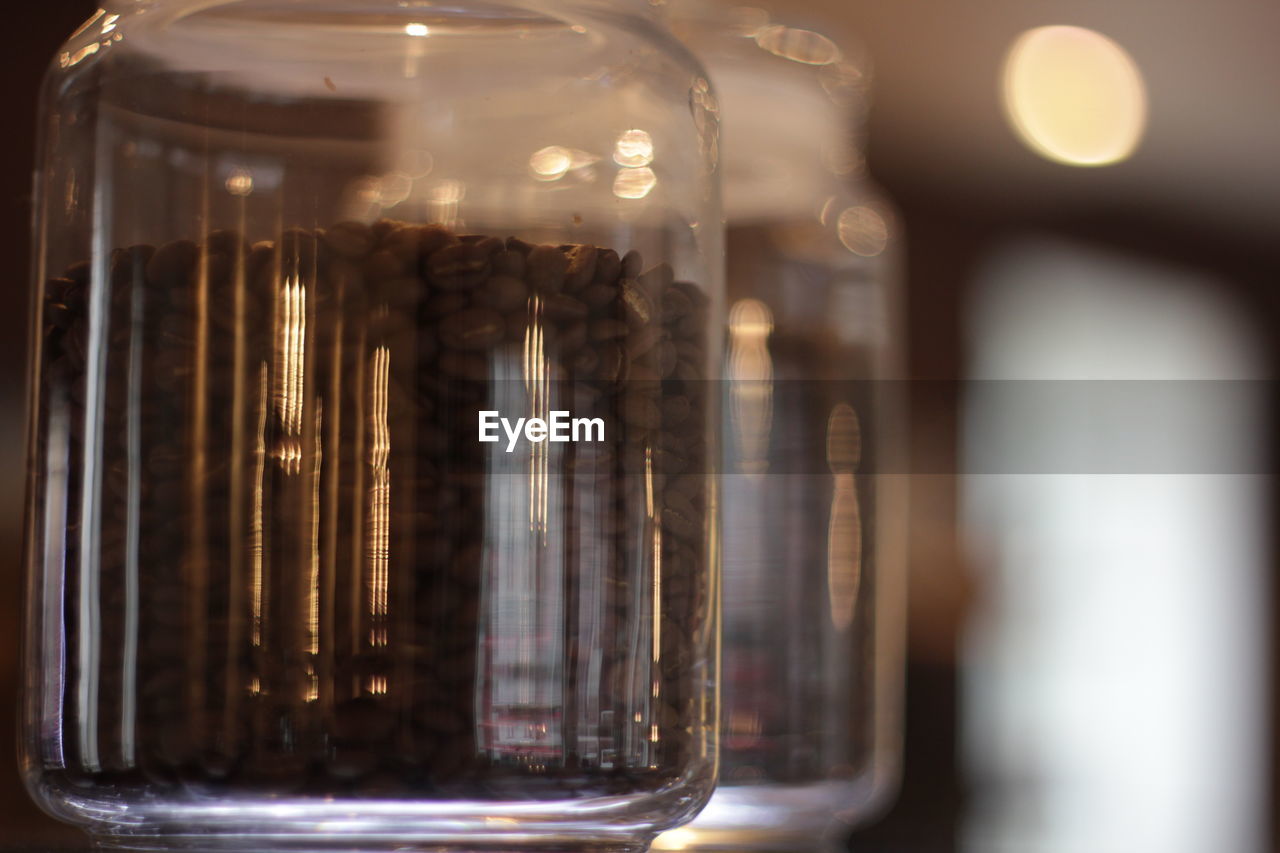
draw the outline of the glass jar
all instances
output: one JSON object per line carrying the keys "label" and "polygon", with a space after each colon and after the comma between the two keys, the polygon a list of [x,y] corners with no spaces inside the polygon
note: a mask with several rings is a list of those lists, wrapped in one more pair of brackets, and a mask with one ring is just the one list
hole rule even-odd
{"label": "glass jar", "polygon": [[462,0],[446,4],[368,0],[111,0],[63,46],[46,81],[38,178],[23,747],[26,783],[43,808],[115,845],[374,847],[444,844],[453,849],[644,849],[655,833],[689,819],[711,795],[716,763],[715,397],[704,380],[720,358],[723,266],[715,100],[699,65],[636,0]]}
{"label": "glass jar", "polygon": [[655,850],[813,850],[876,812],[891,796],[898,772],[904,654],[905,521],[899,394],[901,337],[897,323],[895,216],[864,171],[860,150],[867,66],[820,32],[785,25],[763,11],[694,0],[671,0],[667,7],[673,29],[704,63],[720,96],[723,118],[729,314],[721,498],[723,526],[723,647],[721,779],[711,803],[692,824],[659,837]]}

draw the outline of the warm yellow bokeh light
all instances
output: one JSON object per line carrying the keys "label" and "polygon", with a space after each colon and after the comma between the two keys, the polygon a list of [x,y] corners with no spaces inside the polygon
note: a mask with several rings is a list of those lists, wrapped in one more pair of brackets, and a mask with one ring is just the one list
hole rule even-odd
{"label": "warm yellow bokeh light", "polygon": [[656,185],[657,179],[653,170],[647,167],[627,168],[619,170],[613,185],[614,195],[622,199],[641,199],[648,195]]}
{"label": "warm yellow bokeh light", "polygon": [[1129,54],[1114,41],[1094,31],[1076,26],[1047,26],[1026,31],[1017,38],[1007,54],[1002,77],[1004,108],[1013,128],[1030,148],[1052,161],[1079,166],[1100,166],[1124,160],[1134,151],[1145,129],[1147,111],[1146,94],[1141,73]]}
{"label": "warm yellow bokeh light", "polygon": [[254,187],[254,182],[252,173],[244,169],[236,169],[226,180],[225,185],[226,189],[231,195],[239,197],[246,197],[252,194]]}
{"label": "warm yellow bokeh light", "polygon": [[882,253],[887,245],[889,237],[889,227],[883,216],[873,208],[865,205],[849,207],[841,212],[837,221],[837,230],[839,238],[848,250],[863,257],[873,257]]}
{"label": "warm yellow bokeh light", "polygon": [[650,165],[654,158],[654,148],[652,139],[649,133],[640,129],[632,129],[624,132],[618,139],[613,157],[617,164],[626,167],[641,167]]}
{"label": "warm yellow bokeh light", "polygon": [[696,841],[697,837],[696,833],[690,829],[682,827],[670,830],[660,835],[653,843],[651,849],[657,851],[678,851],[685,850]]}
{"label": "warm yellow bokeh light", "polygon": [[557,180],[565,175],[572,166],[572,152],[567,148],[560,146],[548,146],[537,151],[530,157],[530,168],[536,178],[540,180]]}

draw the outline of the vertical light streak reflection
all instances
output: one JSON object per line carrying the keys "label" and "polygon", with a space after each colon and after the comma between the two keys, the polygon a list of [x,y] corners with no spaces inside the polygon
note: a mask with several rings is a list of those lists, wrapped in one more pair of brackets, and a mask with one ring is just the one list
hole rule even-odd
{"label": "vertical light streak reflection", "polygon": [[[43,556],[40,575],[43,580],[41,622],[43,629],[39,644],[39,659],[43,676],[41,711],[47,719],[64,720],[68,672],[66,635],[67,593],[66,532],[69,519],[70,467],[68,456],[70,436],[67,396],[51,394],[45,464],[46,489],[44,497],[42,538],[48,545]],[[66,761],[63,726],[51,728],[52,735],[42,746],[41,755],[47,766],[63,768]]]}
{"label": "vertical light streak reflection", "polygon": [[251,641],[254,646],[262,646],[264,573],[264,496],[267,452],[266,441],[266,430],[268,399],[268,366],[265,361],[260,363],[258,385],[258,410],[255,451],[255,477],[253,487],[253,501],[251,527],[252,578],[251,583]]}
{"label": "vertical light streak reflection", "polygon": [[[201,253],[196,276],[191,421],[191,449],[189,455],[190,547],[186,570],[187,605],[188,711],[193,729],[203,733],[205,726],[208,649],[208,623],[209,549],[207,491],[208,487],[209,397],[210,346],[209,325],[210,254],[206,251]],[[209,185],[207,172],[202,186],[202,219],[209,220]]]}
{"label": "vertical light streak reflection", "polygon": [[860,510],[856,487],[856,471],[860,462],[861,450],[860,425],[855,411],[846,403],[836,405],[828,419],[827,438],[827,462],[833,476],[833,492],[828,534],[827,572],[832,625],[836,631],[844,631],[851,627],[860,585],[862,540]]}
{"label": "vertical light streak reflection", "polygon": [[310,562],[307,593],[308,597],[307,631],[308,635],[307,649],[311,658],[308,664],[309,683],[306,696],[307,701],[317,701],[319,696],[319,677],[317,669],[317,660],[320,650],[320,529],[321,509],[320,492],[323,452],[323,399],[316,400],[314,447],[312,477],[311,518],[312,522]]}
{"label": "vertical light streak reflection", "polygon": [[[389,640],[387,631],[390,521],[390,480],[389,459],[391,442],[388,421],[388,397],[390,353],[386,346],[379,346],[374,353],[371,368],[371,384],[369,390],[369,416],[371,437],[369,509],[367,558],[369,567],[368,612],[371,619],[369,641],[372,646],[385,646]],[[371,680],[370,692],[385,692],[385,683],[380,690],[375,690]]]}
{"label": "vertical light streak reflection", "polygon": [[277,415],[285,436],[278,454],[278,460],[287,475],[301,473],[302,452],[298,440],[302,426],[305,332],[305,314],[306,290],[298,276],[292,275],[285,279],[278,298],[275,355],[276,370],[274,393]]}
{"label": "vertical light streak reflection", "polygon": [[[103,406],[107,352],[104,320],[109,317],[109,273],[106,260],[110,255],[105,236],[110,232],[107,219],[107,202],[111,189],[110,184],[101,184],[93,196],[93,218],[94,222],[92,256],[97,259],[89,292],[89,331],[85,359],[86,366],[83,417],[82,473],[79,515],[79,573],[77,665],[76,695],[79,712],[79,736],[81,744],[81,762],[84,769],[95,772],[101,769],[98,736],[99,679],[101,661],[100,562],[97,545],[101,532],[99,496],[102,482]],[[112,173],[103,162],[105,146],[99,146],[97,159],[104,175]]]}
{"label": "vertical light streak reflection", "polygon": [[660,707],[658,703],[661,692],[661,659],[662,637],[661,627],[662,567],[662,527],[655,508],[655,490],[653,474],[653,450],[651,446],[645,449],[645,494],[647,522],[652,534],[652,552],[653,556],[651,617],[652,621],[652,649],[651,696],[654,701],[651,710],[651,723],[649,740],[656,744],[660,739],[658,722],[652,713]]}
{"label": "vertical light streak reflection", "polygon": [[728,357],[730,385],[731,419],[737,441],[736,465],[740,473],[763,474],[768,468],[768,454],[772,428],[773,367],[768,341],[773,328],[772,314],[766,303],[750,298],[736,301],[729,312],[729,352]]}
{"label": "vertical light streak reflection", "polygon": [[[548,368],[544,348],[545,344],[543,324],[541,320],[543,305],[541,297],[534,295],[531,307],[531,319],[524,338],[523,373],[526,390],[530,403],[530,416],[547,420],[549,416],[549,389],[547,379]],[[529,480],[530,532],[541,532],[545,542],[547,527],[548,454],[549,441],[539,442],[530,442],[530,476]]]}

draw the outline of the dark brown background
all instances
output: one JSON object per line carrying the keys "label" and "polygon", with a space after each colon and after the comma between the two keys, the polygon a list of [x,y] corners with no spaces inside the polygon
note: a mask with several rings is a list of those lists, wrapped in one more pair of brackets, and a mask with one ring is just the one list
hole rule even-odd
{"label": "dark brown background", "polygon": [[[1268,51],[1280,33],[1277,5],[1234,0],[1221,4],[1131,2],[1058,4],[1058,14],[1000,0],[956,4],[813,1],[796,8],[824,12],[863,34],[879,68],[868,155],[873,172],[899,205],[908,236],[910,369],[914,378],[945,379],[964,375],[961,317],[977,263],[1008,235],[1030,231],[1062,235],[1214,275],[1228,295],[1270,330],[1280,321],[1280,256],[1273,244],[1280,194],[1271,190],[1278,179],[1280,72]],[[956,639],[972,589],[958,544],[955,478],[918,477],[913,514],[911,658],[905,783],[897,805],[882,821],[857,835],[855,850],[940,852],[958,849],[956,831],[966,803],[966,784],[956,768]],[[1153,104],[1153,155],[1111,170],[1068,170],[1039,160],[1016,144],[982,87],[994,88],[1001,41],[1030,25],[1065,22],[1099,26],[1133,47],[1153,84],[1155,94],[1172,91],[1187,104]],[[29,202],[36,97],[42,72],[59,43],[94,11],[89,0],[13,4],[5,9],[7,130],[0,139],[0,251],[11,260],[7,302],[0,316],[0,460],[9,475],[0,494],[0,583],[10,593],[0,597],[0,732],[12,732],[19,616]],[[38,814],[21,789],[11,737],[0,736],[0,844],[22,842],[45,847],[78,839]],[[932,470],[955,469],[955,425],[947,409],[916,411],[916,451],[941,461]],[[1280,365],[1280,350],[1273,335],[1266,340],[1273,374]]]}

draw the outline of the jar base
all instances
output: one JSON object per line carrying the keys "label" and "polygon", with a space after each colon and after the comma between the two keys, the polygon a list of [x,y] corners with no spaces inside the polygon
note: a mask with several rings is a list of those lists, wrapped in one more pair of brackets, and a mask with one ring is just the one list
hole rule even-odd
{"label": "jar base", "polygon": [[[188,853],[378,853],[393,851],[420,853],[647,853],[657,828],[670,825],[669,813],[654,813],[642,799],[626,797],[580,801],[567,808],[565,803],[390,802],[238,799],[201,804],[151,806],[132,803],[121,809],[83,803],[73,814],[61,808],[58,815],[88,830],[96,849],[106,851],[177,851]],[[675,814],[692,811],[680,803]]]}
{"label": "jar base", "polygon": [[151,787],[75,788],[53,774],[26,780],[34,799],[49,815],[87,831],[99,850],[176,851],[219,853],[353,853],[384,851],[425,853],[646,853],[657,833],[690,820],[711,796],[712,775],[710,771],[646,792],[549,800],[502,798],[489,799],[360,798],[330,794],[308,796],[241,790],[219,792],[219,796],[202,796],[193,791]]}
{"label": "jar base", "polygon": [[562,842],[539,844],[499,843],[407,842],[403,839],[374,841],[343,836],[327,837],[314,834],[294,837],[225,834],[202,836],[93,837],[93,850],[106,853],[231,853],[348,853],[476,853],[647,853],[650,849],[650,842],[610,844],[587,842],[582,843]]}

